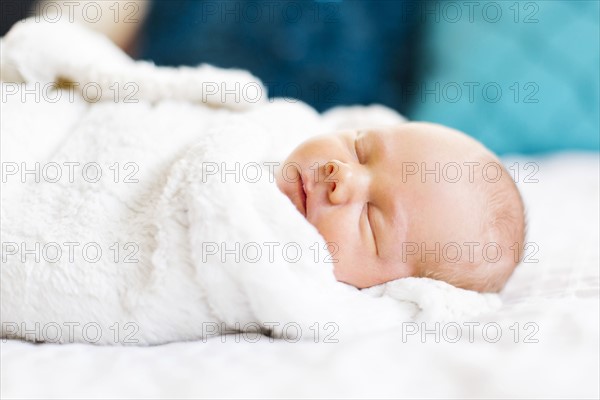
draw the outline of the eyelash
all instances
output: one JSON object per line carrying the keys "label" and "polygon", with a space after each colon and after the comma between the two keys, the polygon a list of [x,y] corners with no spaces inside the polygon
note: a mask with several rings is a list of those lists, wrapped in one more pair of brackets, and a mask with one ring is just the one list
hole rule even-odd
{"label": "eyelash", "polygon": [[376,238],[370,219],[369,214],[370,207],[370,203],[368,201],[365,205],[366,211],[366,216],[368,225],[372,235],[374,244],[376,249],[376,253],[378,254],[378,250]]}

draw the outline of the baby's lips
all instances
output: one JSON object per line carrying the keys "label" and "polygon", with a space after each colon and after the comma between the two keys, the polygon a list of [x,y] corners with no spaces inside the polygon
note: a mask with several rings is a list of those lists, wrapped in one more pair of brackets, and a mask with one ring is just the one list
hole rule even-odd
{"label": "baby's lips", "polygon": [[289,193],[288,196],[298,211],[306,217],[306,196],[304,190],[304,186],[302,178],[299,170],[296,166],[295,168],[289,168],[289,173],[285,179],[287,183],[289,189],[286,194]]}
{"label": "baby's lips", "polygon": [[306,206],[306,194],[302,175],[299,173],[297,181],[297,187],[296,185],[297,193],[297,197],[299,205],[297,207],[306,218],[307,213]]}
{"label": "baby's lips", "polygon": [[306,218],[310,220],[309,218],[314,207],[315,191],[315,183],[311,179],[311,172],[307,172],[309,173],[302,174],[303,185],[304,195],[304,202],[305,214]]}

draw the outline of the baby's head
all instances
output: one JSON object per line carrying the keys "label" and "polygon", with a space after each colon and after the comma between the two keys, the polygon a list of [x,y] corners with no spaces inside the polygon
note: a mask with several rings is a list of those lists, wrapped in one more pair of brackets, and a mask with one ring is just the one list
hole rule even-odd
{"label": "baby's head", "polygon": [[297,147],[277,171],[277,184],[329,243],[334,261],[334,273],[338,280],[360,288],[370,287],[403,277],[427,277],[445,281],[458,287],[480,291],[500,291],[521,258],[525,233],[524,206],[514,182],[495,156],[479,142],[456,130],[430,123],[408,123],[392,127],[340,132],[314,137]]}

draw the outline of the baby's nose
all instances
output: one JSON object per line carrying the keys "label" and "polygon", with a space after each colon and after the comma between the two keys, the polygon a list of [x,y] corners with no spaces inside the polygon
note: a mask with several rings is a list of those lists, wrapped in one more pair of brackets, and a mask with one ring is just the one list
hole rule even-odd
{"label": "baby's nose", "polygon": [[338,160],[333,160],[325,164],[325,176],[324,181],[327,186],[329,199],[331,203],[336,205],[350,202],[359,199],[365,194],[368,183],[365,175],[357,168]]}

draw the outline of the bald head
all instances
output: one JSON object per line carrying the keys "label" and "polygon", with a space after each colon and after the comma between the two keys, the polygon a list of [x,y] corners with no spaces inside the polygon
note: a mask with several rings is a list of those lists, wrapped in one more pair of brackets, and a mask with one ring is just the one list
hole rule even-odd
{"label": "bald head", "polygon": [[363,288],[410,276],[424,276],[442,280],[460,287],[484,291],[495,291],[502,287],[516,264],[510,249],[514,242],[523,243],[523,209],[516,187],[495,156],[477,141],[456,130],[430,123],[407,123],[390,127],[342,131],[314,137],[303,143],[292,152],[276,175],[278,186],[335,249],[334,273],[338,280]]}
{"label": "bald head", "polygon": [[497,157],[480,143],[460,132],[440,125],[425,123],[416,123],[412,129],[420,135],[414,144],[421,147],[421,151],[412,153],[422,160],[420,177],[424,193],[420,198],[420,206],[414,210],[417,214],[425,207],[429,209],[424,218],[414,218],[409,239],[419,244],[418,257],[413,259],[418,275],[442,280],[462,288],[485,292],[496,292],[502,289],[522,257],[525,235],[524,205],[518,190],[511,177]]}

